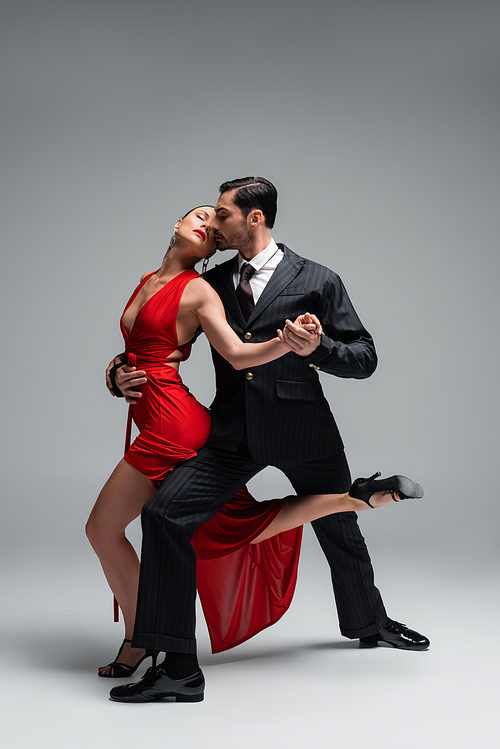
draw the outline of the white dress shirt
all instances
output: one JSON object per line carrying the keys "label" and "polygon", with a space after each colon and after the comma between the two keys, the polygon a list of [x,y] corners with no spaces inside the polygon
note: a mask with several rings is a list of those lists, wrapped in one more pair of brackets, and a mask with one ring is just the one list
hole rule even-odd
{"label": "white dress shirt", "polygon": [[283,252],[272,238],[269,245],[248,262],[239,252],[238,254],[238,264],[233,276],[234,287],[236,288],[240,281],[241,266],[245,263],[248,263],[255,268],[255,272],[249,281],[255,305],[277,266],[284,256]]}

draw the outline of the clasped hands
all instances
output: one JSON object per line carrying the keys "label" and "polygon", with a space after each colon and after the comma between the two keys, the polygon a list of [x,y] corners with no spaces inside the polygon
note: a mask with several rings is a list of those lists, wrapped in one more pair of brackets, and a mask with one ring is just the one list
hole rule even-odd
{"label": "clasped hands", "polygon": [[[312,354],[319,344],[321,339],[322,329],[321,323],[314,314],[304,313],[296,318],[295,322],[286,319],[284,329],[276,331],[280,341],[291,351],[302,357],[306,357]],[[147,382],[146,372],[124,363],[117,370],[115,376],[115,384],[122,392],[128,404],[135,404],[142,394],[139,388]],[[113,391],[109,374],[113,366],[122,362],[122,354],[110,361],[106,371],[106,386],[113,396],[116,395]]]}
{"label": "clasped hands", "polygon": [[278,336],[284,345],[291,351],[302,357],[310,356],[318,346],[321,340],[322,328],[320,321],[314,314],[307,313],[298,316],[294,323],[287,319],[283,330],[277,330]]}

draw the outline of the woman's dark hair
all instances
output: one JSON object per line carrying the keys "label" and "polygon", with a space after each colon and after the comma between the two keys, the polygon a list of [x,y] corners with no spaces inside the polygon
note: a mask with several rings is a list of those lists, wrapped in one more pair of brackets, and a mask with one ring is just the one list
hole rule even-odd
{"label": "woman's dark hair", "polygon": [[215,207],[210,204],[207,203],[205,204],[206,203],[199,205],[191,209],[187,212],[181,217],[183,219],[187,217],[190,213],[199,209],[199,208],[208,207],[214,208]]}
{"label": "woman's dark hair", "polygon": [[219,189],[220,194],[237,189],[233,199],[234,204],[239,207],[245,218],[252,210],[258,209],[262,211],[265,219],[265,224],[270,230],[274,226],[277,210],[277,189],[271,182],[264,178],[260,177],[246,177],[224,182]]}

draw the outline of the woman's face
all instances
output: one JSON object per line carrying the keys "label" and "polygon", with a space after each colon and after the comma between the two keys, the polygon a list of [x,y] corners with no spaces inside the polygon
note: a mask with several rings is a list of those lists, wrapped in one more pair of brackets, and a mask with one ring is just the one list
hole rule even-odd
{"label": "woman's face", "polygon": [[210,257],[216,250],[216,245],[213,230],[209,228],[210,222],[215,215],[214,208],[209,206],[202,206],[194,209],[183,218],[176,224],[177,234],[177,238],[181,238],[188,241],[201,250],[200,257]]}

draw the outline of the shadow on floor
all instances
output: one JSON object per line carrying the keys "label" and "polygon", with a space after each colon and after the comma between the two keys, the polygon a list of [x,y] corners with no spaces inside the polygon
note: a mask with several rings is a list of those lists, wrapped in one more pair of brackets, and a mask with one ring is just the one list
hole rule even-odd
{"label": "shadow on floor", "polygon": [[[52,631],[30,634],[17,632],[5,633],[4,642],[9,644],[9,655],[18,665],[29,663],[32,667],[47,668],[51,670],[88,672],[113,660],[120,645],[118,641],[114,650],[101,640],[84,632],[77,633]],[[207,650],[202,649],[199,655],[200,663],[204,667],[264,659],[289,658],[310,651],[318,650],[331,651],[343,651],[358,648],[358,640],[350,641],[337,641],[319,642],[307,644],[289,644],[281,646],[274,644],[255,646],[252,642],[223,653],[213,655]],[[148,659],[138,674],[151,663]]]}

